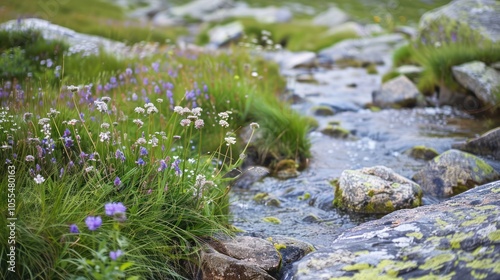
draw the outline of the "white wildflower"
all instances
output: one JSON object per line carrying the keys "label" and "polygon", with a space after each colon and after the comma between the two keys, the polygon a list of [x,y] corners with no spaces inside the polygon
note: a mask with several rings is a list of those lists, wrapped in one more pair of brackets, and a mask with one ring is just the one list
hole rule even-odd
{"label": "white wildflower", "polygon": [[94,104],[96,107],[96,109],[100,112],[106,112],[108,111],[108,107],[106,103],[101,101],[96,100],[95,102],[94,100]]}
{"label": "white wildflower", "polygon": [[67,87],[68,90],[72,92],[76,92],[79,91],[79,87],[77,86],[71,85]]}
{"label": "white wildflower", "polygon": [[229,146],[236,143],[236,138],[234,137],[229,136],[224,138],[226,142],[226,145]]}
{"label": "white wildflower", "polygon": [[27,155],[25,159],[27,162],[33,162],[35,160],[34,156],[30,155]]}
{"label": "white wildflower", "polygon": [[74,125],[72,126],[77,125],[75,124],[79,121],[75,119],[73,119],[67,122],[68,125]]}
{"label": "white wildflower", "polygon": [[106,103],[107,103],[112,100],[111,99],[111,98],[107,96],[103,97],[102,96],[101,100]]}
{"label": "white wildflower", "polygon": [[110,125],[110,124],[105,122],[101,124],[101,128],[104,129],[109,129]]}
{"label": "white wildflower", "polygon": [[159,141],[157,137],[153,135],[149,141],[148,140],[148,144],[152,145],[152,147],[154,147],[158,146],[158,143]]}
{"label": "white wildflower", "polygon": [[200,129],[204,127],[204,121],[201,119],[199,119],[195,121],[195,127],[196,129]]}
{"label": "white wildflower", "polygon": [[228,122],[224,120],[220,120],[219,122],[219,126],[220,124],[221,126],[226,128],[229,127],[229,123]]}
{"label": "white wildflower", "polygon": [[162,103],[163,101],[163,99],[159,98],[156,100],[158,103]]}
{"label": "white wildflower", "polygon": [[229,114],[226,112],[222,112],[218,113],[218,116],[224,120],[227,120],[229,118]]}
{"label": "white wildflower", "polygon": [[251,129],[254,130],[259,128],[260,126],[258,123],[254,122],[253,121],[250,125]]}
{"label": "white wildflower", "polygon": [[147,108],[147,113],[149,114],[158,113],[158,109],[153,105]]}
{"label": "white wildflower", "polygon": [[136,143],[140,145],[146,144],[147,142],[145,138],[141,137],[142,138],[137,139]]}
{"label": "white wildflower", "polygon": [[50,122],[50,119],[46,118],[41,118],[38,123],[40,125],[44,125]]}
{"label": "white wildflower", "polygon": [[38,184],[42,184],[45,180],[44,176],[43,178],[39,173],[34,179],[35,183]]}
{"label": "white wildflower", "polygon": [[189,126],[191,124],[191,120],[187,119],[183,119],[182,121],[181,119],[180,125],[184,127],[185,126]]}
{"label": "white wildflower", "polygon": [[203,111],[201,107],[196,107],[198,108],[193,108],[191,111],[192,114],[196,116],[200,116],[202,111]]}
{"label": "white wildflower", "polygon": [[102,142],[109,141],[110,137],[110,132],[101,132],[99,136],[100,137],[100,141]]}
{"label": "white wildflower", "polygon": [[154,107],[154,104],[152,103],[146,103],[144,106],[144,108],[148,108],[152,106]]}
{"label": "white wildflower", "polygon": [[134,123],[139,127],[142,127],[144,123],[139,119],[134,119],[133,122]]}
{"label": "white wildflower", "polygon": [[145,109],[141,107],[136,107],[134,110],[136,113],[141,114],[145,113]]}
{"label": "white wildflower", "polygon": [[180,106],[175,106],[174,108],[174,112],[179,114],[183,114],[182,113],[183,108]]}

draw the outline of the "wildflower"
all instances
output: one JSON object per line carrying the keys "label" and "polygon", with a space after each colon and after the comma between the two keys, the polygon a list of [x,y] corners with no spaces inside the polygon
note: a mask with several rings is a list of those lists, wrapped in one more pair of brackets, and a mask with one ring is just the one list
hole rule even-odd
{"label": "wildflower", "polygon": [[24,121],[26,122],[30,121],[33,115],[34,114],[27,112],[29,113],[25,113],[23,116]]}
{"label": "wildflower", "polygon": [[132,94],[132,99],[133,101],[137,101],[138,97],[139,96],[135,93]]}
{"label": "wildflower", "polygon": [[174,108],[174,112],[180,114],[182,113],[183,108],[180,106],[175,106]]}
{"label": "wildflower", "polygon": [[119,177],[116,177],[114,181],[114,185],[117,187],[121,185],[121,181]]}
{"label": "wildflower", "polygon": [[41,184],[45,181],[45,177],[44,179],[39,173],[34,179],[35,183],[37,184]]}
{"label": "wildflower", "polygon": [[191,124],[191,120],[187,119],[183,119],[182,121],[181,119],[180,125],[184,127],[185,126],[189,126]]}
{"label": "wildflower", "polygon": [[201,119],[199,119],[195,121],[195,127],[196,129],[200,129],[204,127],[204,121]]}
{"label": "wildflower", "polygon": [[234,137],[229,136],[224,138],[226,142],[226,145],[229,146],[236,143],[236,138]]}
{"label": "wildflower", "polygon": [[179,176],[183,173],[182,172],[179,167],[180,160],[178,159],[174,159],[176,160],[172,163],[171,168],[175,169],[175,173],[178,177]]}
{"label": "wildflower", "polygon": [[193,108],[191,111],[192,114],[196,116],[200,116],[202,111],[203,111],[201,107],[195,107],[197,108]]}
{"label": "wildflower", "polygon": [[135,162],[139,165],[144,166],[146,164],[144,160],[141,158],[140,158]]}
{"label": "wildflower", "polygon": [[79,91],[79,87],[77,86],[71,85],[66,88],[71,92],[75,92]]}
{"label": "wildflower", "polygon": [[147,108],[147,113],[149,114],[158,113],[158,110],[154,105]]}
{"label": "wildflower", "polygon": [[174,135],[173,138],[174,140],[178,140],[182,138],[181,137],[180,135]]}
{"label": "wildflower", "polygon": [[101,101],[96,100],[95,102],[94,100],[94,104],[99,112],[106,112],[108,111],[108,107],[106,103]]}
{"label": "wildflower", "polygon": [[61,167],[59,176],[61,179],[64,174],[64,168],[62,168]]}
{"label": "wildflower", "polygon": [[110,124],[105,122],[101,124],[101,128],[104,129],[109,129],[110,125]]}
{"label": "wildflower", "polygon": [[158,172],[164,171],[167,167],[166,161],[162,159],[161,161],[160,159],[160,167],[158,168]]}
{"label": "wildflower", "polygon": [[121,160],[123,162],[124,162],[126,158],[125,158],[124,154],[121,150],[117,149],[115,153],[115,158]]}
{"label": "wildflower", "polygon": [[50,119],[46,118],[43,118],[39,119],[39,120],[38,124],[43,126],[44,125],[49,123],[50,121]]}
{"label": "wildflower", "polygon": [[111,98],[107,96],[103,97],[102,96],[101,100],[106,103],[107,103],[112,100],[111,99]]}
{"label": "wildflower", "polygon": [[144,122],[139,119],[135,119],[134,118],[133,123],[135,123],[139,128],[143,126]]}
{"label": "wildflower", "polygon": [[140,155],[143,156],[149,155],[148,154],[148,152],[146,148],[144,147],[140,147]]}
{"label": "wildflower", "polygon": [[219,122],[219,126],[220,124],[221,126],[226,128],[229,127],[229,123],[228,122],[224,120],[220,120]]}
{"label": "wildflower", "polygon": [[188,161],[191,165],[192,164],[196,163],[196,160],[193,158],[189,158]]}
{"label": "wildflower", "polygon": [[60,112],[52,108],[50,108],[50,111],[47,115],[50,117],[54,117],[59,114],[60,114]]}
{"label": "wildflower", "polygon": [[110,251],[109,255],[112,260],[114,261],[120,257],[123,253],[119,248],[118,250],[114,251]]}
{"label": "wildflower", "polygon": [[73,119],[67,122],[68,125],[73,125],[74,126],[78,121],[75,119]]}
{"label": "wildflower", "polygon": [[218,113],[218,116],[224,120],[226,120],[230,117],[229,116],[228,112],[222,112]]}
{"label": "wildflower", "polygon": [[92,166],[90,166],[84,169],[86,173],[87,172],[88,173],[94,170],[94,167]]}
{"label": "wildflower", "polygon": [[110,137],[110,132],[101,132],[99,136],[100,136],[100,140],[101,142],[105,142],[109,141]]}
{"label": "wildflower", "polygon": [[140,145],[145,144],[147,143],[146,139],[143,137],[140,138],[135,142]]}
{"label": "wildflower", "polygon": [[136,107],[134,110],[136,113],[141,114],[145,113],[145,109],[141,107]]}
{"label": "wildflower", "polygon": [[25,159],[27,162],[33,162],[35,160],[34,156],[30,155],[27,155]]}
{"label": "wildflower", "polygon": [[158,103],[162,103],[163,101],[163,99],[159,98],[156,100]]}
{"label": "wildflower", "polygon": [[255,122],[252,122],[250,125],[251,129],[254,130],[260,128],[259,124]]}
{"label": "wildflower", "polygon": [[158,143],[159,141],[157,137],[153,135],[149,141],[148,140],[148,144],[152,145],[152,147],[154,147],[158,146]]}
{"label": "wildflower", "polygon": [[89,230],[93,231],[99,228],[102,224],[102,220],[100,216],[95,216],[97,217],[92,216],[88,216],[85,220],[85,222]]}
{"label": "wildflower", "polygon": [[113,202],[105,204],[105,211],[106,215],[111,216],[124,215],[126,211],[126,207],[120,202]]}
{"label": "wildflower", "polygon": [[80,233],[78,226],[75,224],[71,224],[70,227],[70,233]]}

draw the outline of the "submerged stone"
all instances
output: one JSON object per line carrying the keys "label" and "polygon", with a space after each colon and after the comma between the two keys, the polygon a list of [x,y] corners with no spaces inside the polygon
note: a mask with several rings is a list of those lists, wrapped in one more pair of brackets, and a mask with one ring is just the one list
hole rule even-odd
{"label": "submerged stone", "polygon": [[424,146],[415,146],[410,149],[404,152],[407,154],[411,157],[416,159],[429,160],[430,160],[439,155],[439,154],[435,149],[426,147]]}
{"label": "submerged stone", "polygon": [[500,160],[500,127],[494,129],[489,131],[478,137],[470,140],[464,143],[458,143],[454,145],[453,144],[453,148],[472,153],[477,155],[490,156],[497,160]]}

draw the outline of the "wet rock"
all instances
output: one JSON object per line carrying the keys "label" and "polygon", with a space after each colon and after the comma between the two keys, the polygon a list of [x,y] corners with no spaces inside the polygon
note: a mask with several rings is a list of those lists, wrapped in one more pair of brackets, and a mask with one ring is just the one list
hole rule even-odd
{"label": "wet rock", "polygon": [[500,179],[500,175],[488,164],[481,159],[471,154],[455,150],[448,150],[432,160],[422,169],[413,176],[413,180],[419,184],[425,192],[437,197],[448,197],[458,194],[476,186],[494,181]]}
{"label": "wet rock", "polygon": [[319,116],[331,116],[335,114],[335,111],[329,106],[317,106],[313,108],[312,108],[314,115]]}
{"label": "wet rock", "polygon": [[324,134],[330,136],[334,138],[342,139],[346,139],[350,137],[351,135],[350,131],[337,125],[331,125],[329,124],[324,128],[320,131]]}
{"label": "wet rock", "polygon": [[280,179],[287,179],[297,177],[301,173],[297,170],[298,166],[297,161],[289,159],[285,159],[278,162],[274,168],[273,167],[274,172],[273,172],[276,177]]}
{"label": "wet rock", "polygon": [[263,192],[265,193],[257,193],[253,198],[253,200],[259,203],[264,204],[267,206],[269,206],[280,207],[281,203],[279,199],[272,194],[267,193]]}
{"label": "wet rock", "polygon": [[488,106],[495,107],[500,101],[500,71],[498,71],[493,68],[489,67],[484,63],[479,61],[472,62],[452,67],[453,75],[458,82],[467,89],[471,90],[482,103]]}
{"label": "wet rock", "polygon": [[332,46],[320,51],[319,55],[322,60],[327,61],[335,62],[343,60],[353,60],[357,61],[361,64],[368,64],[372,63],[377,64],[384,64],[386,59],[391,59],[387,55],[399,44],[403,43],[406,40],[402,34],[390,34],[388,35],[383,35],[375,37],[371,37],[356,39],[350,39],[344,40]]}
{"label": "wet rock", "polygon": [[490,156],[497,160],[500,160],[500,126],[499,128],[493,129],[474,139],[469,140],[464,143],[457,143],[452,146],[453,148],[472,153],[477,155]]}
{"label": "wet rock", "polygon": [[492,63],[490,66],[495,69],[500,71],[500,62],[494,62],[496,63]]}
{"label": "wet rock", "polygon": [[297,82],[305,83],[309,83],[316,84],[319,82],[314,78],[314,75],[309,73],[305,73],[303,74],[298,74],[296,78]]}
{"label": "wet rock", "polygon": [[63,40],[69,44],[69,54],[79,53],[85,56],[99,54],[101,49],[108,53],[112,53],[120,56],[130,55],[129,50],[124,43],[108,39],[103,37],[78,33],[71,29],[57,25],[45,20],[33,18],[19,20],[13,20],[0,24],[0,30],[19,31],[36,30],[40,31],[43,38],[47,40]]}
{"label": "wet rock", "polygon": [[273,243],[274,247],[278,250],[282,258],[281,269],[285,274],[287,270],[291,267],[291,264],[301,259],[308,254],[314,251],[315,249],[313,245],[307,242],[303,241],[293,238],[280,235],[274,235],[268,238],[268,240]]}
{"label": "wet rock", "polygon": [[304,67],[310,67],[315,65],[316,54],[313,52],[300,52],[296,53],[290,53],[286,56],[281,60],[282,61],[277,62],[281,64],[283,68],[288,69]]}
{"label": "wet rock", "polygon": [[416,159],[429,160],[430,160],[439,155],[439,154],[435,149],[426,147],[424,146],[415,146],[413,147],[404,153],[408,154],[411,157]]}
{"label": "wet rock", "polygon": [[409,180],[395,173],[392,169],[382,166],[374,166],[376,167],[365,168],[358,170],[347,170],[343,171],[335,188],[335,197],[334,204],[339,208],[359,213],[389,213],[399,209],[412,208],[421,205],[421,200],[422,192],[420,186]]}
{"label": "wet rock", "polygon": [[439,106],[448,105],[459,108],[462,108],[465,103],[467,96],[465,93],[459,91],[455,91],[450,89],[443,85],[442,84],[439,88],[438,99],[437,101]]}
{"label": "wet rock", "polygon": [[332,27],[337,26],[349,20],[349,17],[345,12],[338,8],[333,6],[334,7],[331,7],[326,11],[316,16],[312,21],[314,24],[319,25]]}
{"label": "wet rock", "polygon": [[213,28],[208,31],[209,39],[209,45],[216,47],[220,47],[225,45],[230,42],[235,40],[242,36],[244,28],[242,24],[238,21],[232,22],[225,25],[219,26]]}
{"label": "wet rock", "polygon": [[400,74],[404,75],[411,79],[413,79],[419,76],[423,71],[423,67],[421,67],[413,65],[403,65],[395,69],[396,72]]}
{"label": "wet rock", "polygon": [[425,44],[449,43],[472,42],[480,42],[489,41],[496,42],[500,41],[500,6],[500,2],[493,0],[455,0],[449,4],[426,13],[420,18],[418,33],[418,40]]}
{"label": "wet rock", "polygon": [[321,249],[310,254],[294,264],[291,275],[283,279],[306,280],[357,279],[413,279],[429,277],[429,279],[500,279],[500,275],[498,255],[500,254],[500,222],[498,218],[500,214],[500,181],[470,190],[443,203],[425,206],[414,209],[396,211],[380,219],[362,224],[345,232],[335,240],[329,248]]}
{"label": "wet rock", "polygon": [[290,21],[293,17],[292,11],[286,7],[279,7],[271,6],[258,8],[256,7],[249,7],[247,3],[237,2],[225,8],[218,9],[214,12],[203,15],[201,19],[206,22],[220,22],[229,18],[254,17],[257,21],[265,23],[282,23]]}
{"label": "wet rock", "polygon": [[414,107],[417,103],[420,93],[417,87],[404,75],[401,75],[383,84],[379,91],[374,91],[372,95],[373,99],[373,104],[378,107],[387,108],[393,107],[397,108],[402,107]]}
{"label": "wet rock", "polygon": [[212,249],[206,249],[201,255],[202,264],[201,269],[201,280],[221,280],[232,279],[255,280],[275,280],[275,278],[270,276],[265,270],[253,263],[250,263],[246,260],[239,260],[220,253]]}

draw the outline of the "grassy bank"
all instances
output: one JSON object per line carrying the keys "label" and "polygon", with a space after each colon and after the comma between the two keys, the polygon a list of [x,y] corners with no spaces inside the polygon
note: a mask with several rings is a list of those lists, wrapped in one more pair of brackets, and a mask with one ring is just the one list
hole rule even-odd
{"label": "grassy bank", "polygon": [[[13,250],[17,255],[14,275],[2,267],[2,277],[16,276],[22,279],[66,279],[79,276],[108,279],[136,277],[154,279],[191,279],[193,271],[185,267],[196,267],[202,238],[220,232],[228,232],[228,185],[223,176],[227,170],[239,166],[247,156],[267,165],[285,158],[304,162],[309,155],[306,121],[277,99],[284,86],[277,67],[238,49],[223,53],[188,52],[166,47],[161,52],[142,59],[118,60],[111,55],[82,57],[61,55],[66,47],[63,42],[44,42],[34,31],[31,35],[42,48],[30,50],[30,45],[8,39],[9,44],[2,45],[3,60],[10,63],[12,71],[3,76],[0,91],[1,112],[0,159],[6,166],[1,172],[3,186],[0,196],[11,203],[1,204],[0,235],[0,255],[4,261]],[[8,216],[17,218],[15,232],[15,250],[9,247]],[[242,140],[239,136],[244,129],[254,136]],[[23,63],[11,63],[14,57]]]}

